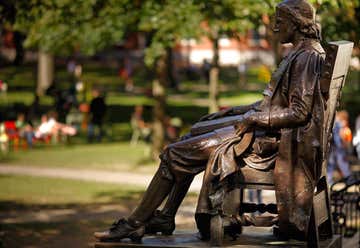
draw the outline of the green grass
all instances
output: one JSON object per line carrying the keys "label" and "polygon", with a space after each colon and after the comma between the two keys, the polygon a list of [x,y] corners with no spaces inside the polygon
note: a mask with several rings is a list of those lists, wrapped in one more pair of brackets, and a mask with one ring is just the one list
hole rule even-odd
{"label": "green grass", "polygon": [[127,171],[153,173],[156,168],[154,162],[149,162],[145,153],[146,149],[145,144],[141,143],[134,147],[130,147],[128,142],[121,143],[99,144],[90,145],[88,144],[81,145],[60,146],[44,146],[29,150],[21,150],[12,152],[0,161],[8,165],[18,165],[43,167],[66,168],[118,171]]}
{"label": "green grass", "polygon": [[[9,92],[5,94],[7,95],[0,95],[0,106],[5,106],[15,104],[21,104],[29,106],[33,101],[34,99],[34,94],[33,92],[25,91],[17,91],[15,92]],[[48,106],[53,105],[53,98],[49,96],[44,96],[40,98],[40,104],[43,105]]]}
{"label": "green grass", "polygon": [[119,200],[125,200],[138,199],[143,191],[140,187],[111,184],[88,182],[65,179],[55,179],[43,177],[17,176],[2,175],[0,177],[0,206],[6,207],[9,203],[20,206],[23,205],[64,205],[75,204],[106,203],[119,202]]}
{"label": "green grass", "polygon": [[246,92],[242,92],[229,96],[220,98],[220,105],[223,106],[234,106],[250,104],[262,99],[262,95],[260,93]]}

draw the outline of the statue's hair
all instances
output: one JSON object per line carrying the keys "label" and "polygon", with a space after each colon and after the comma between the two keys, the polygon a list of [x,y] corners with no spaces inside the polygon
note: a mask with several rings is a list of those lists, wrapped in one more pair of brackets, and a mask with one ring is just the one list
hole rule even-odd
{"label": "statue's hair", "polygon": [[298,28],[298,30],[308,38],[313,38],[321,40],[320,29],[320,25],[317,24],[315,20],[315,10],[312,5],[305,0],[285,0],[278,4],[276,8],[286,13],[292,17],[291,19]]}

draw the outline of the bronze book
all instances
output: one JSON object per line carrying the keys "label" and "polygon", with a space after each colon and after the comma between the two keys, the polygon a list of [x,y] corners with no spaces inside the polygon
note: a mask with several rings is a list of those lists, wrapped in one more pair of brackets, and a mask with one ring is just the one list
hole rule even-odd
{"label": "bronze book", "polygon": [[199,122],[196,123],[191,127],[191,131],[190,131],[192,135],[198,135],[213,131],[213,130],[218,129],[229,126],[234,125],[239,122],[243,121],[243,115],[233,115],[235,116],[230,116],[217,119]]}

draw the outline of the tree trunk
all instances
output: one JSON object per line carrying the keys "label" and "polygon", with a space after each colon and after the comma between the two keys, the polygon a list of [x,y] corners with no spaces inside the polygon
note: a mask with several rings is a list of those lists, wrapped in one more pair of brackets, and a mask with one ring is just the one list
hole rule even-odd
{"label": "tree trunk", "polygon": [[23,42],[26,36],[18,31],[14,31],[14,42],[16,51],[16,54],[15,58],[13,62],[15,66],[21,65],[22,64],[24,59],[24,55],[25,51],[24,52]]}
{"label": "tree trunk", "polygon": [[37,89],[36,91],[39,96],[41,96],[45,94],[45,92],[53,82],[54,76],[54,58],[52,54],[39,50],[38,55],[38,70],[37,85]]}
{"label": "tree trunk", "polygon": [[214,53],[210,72],[209,93],[209,113],[217,112],[219,109],[218,99],[219,93],[219,87],[218,83],[219,73],[219,41],[218,37],[217,37],[213,39],[213,53]]}
{"label": "tree trunk", "polygon": [[152,154],[154,159],[157,160],[159,155],[163,149],[165,137],[165,118],[166,96],[167,75],[166,60],[167,56],[165,55],[158,59],[155,70],[156,75],[153,81],[152,92],[153,90],[153,96],[155,100],[153,111],[154,122],[153,123],[152,149]]}
{"label": "tree trunk", "polygon": [[174,60],[174,56],[173,49],[171,48],[167,48],[167,64],[166,62],[167,68],[167,77],[169,81],[170,87],[175,90],[178,90],[178,82],[176,76]]}

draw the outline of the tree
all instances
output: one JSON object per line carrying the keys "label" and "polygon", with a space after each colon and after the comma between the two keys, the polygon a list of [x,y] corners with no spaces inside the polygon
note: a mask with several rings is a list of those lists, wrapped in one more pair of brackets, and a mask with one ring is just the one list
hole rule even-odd
{"label": "tree", "polygon": [[164,140],[164,122],[166,99],[166,62],[167,53],[180,38],[196,36],[200,22],[200,13],[198,8],[192,0],[157,1],[153,0],[142,1],[124,0],[92,0],[82,1],[60,0],[29,0],[17,4],[18,11],[15,26],[19,30],[26,31],[28,35],[25,42],[27,46],[37,47],[45,53],[64,54],[71,54],[75,49],[88,55],[121,41],[128,32],[143,32],[148,38],[148,45],[145,52],[145,63],[154,72],[153,89],[155,102],[154,111],[154,154],[158,154],[162,148]]}
{"label": "tree", "polygon": [[53,72],[53,58],[52,54],[72,54],[77,49],[86,54],[92,54],[101,49],[122,39],[128,23],[132,18],[134,12],[128,9],[134,6],[132,1],[122,0],[111,0],[78,1],[60,0],[31,0],[29,1],[16,1],[16,8],[17,11],[16,16],[15,29],[27,33],[27,37],[24,44],[28,47],[37,47],[39,50],[39,56],[38,93],[42,94],[47,87],[52,83]]}
{"label": "tree", "polygon": [[210,72],[209,93],[209,113],[218,111],[218,99],[219,91],[218,93],[219,83],[219,39],[224,36],[231,37],[235,37],[245,33],[250,29],[258,27],[261,23],[261,16],[272,11],[274,4],[273,0],[264,1],[258,0],[225,0],[221,1],[211,0],[199,0],[195,2],[200,6],[202,15],[202,21],[206,23],[205,34],[213,42],[213,54],[212,67]]}
{"label": "tree", "polygon": [[153,82],[153,95],[155,100],[154,111],[153,153],[155,159],[162,149],[164,143],[166,95],[166,91],[168,80],[168,66],[167,62],[170,55],[169,52],[181,38],[192,37],[199,36],[200,16],[200,9],[196,6],[192,0],[155,1],[146,1],[142,3],[139,16],[138,31],[148,33],[148,46],[145,52],[145,61],[148,66],[154,68],[155,76]]}
{"label": "tree", "polygon": [[[221,1],[209,0],[147,0],[143,1],[137,0],[89,0],[85,1],[57,0],[31,0],[17,2],[17,12],[15,28],[27,33],[25,45],[39,48],[42,52],[50,54],[71,54],[75,51],[91,54],[120,41],[130,32],[141,32],[147,37],[147,47],[145,51],[145,64],[154,72],[153,89],[155,102],[154,111],[154,154],[158,154],[163,145],[164,135],[164,118],[165,114],[167,77],[166,70],[168,53],[180,39],[198,37],[204,33],[213,41],[215,53],[211,75],[211,93],[212,103],[211,111],[215,111],[217,107],[218,83],[218,41],[225,34],[234,36],[256,26],[264,8],[264,2],[260,0],[225,0]],[[206,23],[208,28],[201,30],[200,23]],[[269,0],[265,2],[270,6],[273,0]]]}
{"label": "tree", "polygon": [[[312,1],[317,9],[317,12],[320,17],[320,21],[322,28],[322,36],[326,42],[337,40],[349,40],[354,42],[354,47],[355,53],[360,60],[360,0],[312,0]],[[360,76],[358,79],[358,89],[360,89]]]}
{"label": "tree", "polygon": [[324,37],[326,41],[346,39],[354,41],[356,47],[359,47],[360,41],[360,0],[312,0],[312,1],[317,9],[317,13],[320,17],[320,21],[322,28],[322,32]]}
{"label": "tree", "polygon": [[[10,27],[10,30],[15,21],[16,13],[16,6],[18,2],[18,0],[10,1],[0,0],[0,28],[3,29],[6,27]],[[13,39],[15,47],[16,53],[13,63],[15,66],[19,65],[23,62],[24,56],[24,49],[23,44],[22,44],[25,38],[24,34],[21,32],[15,30],[14,32],[13,30]]]}

